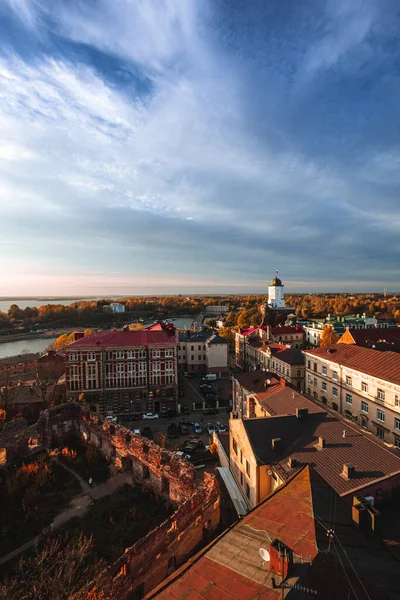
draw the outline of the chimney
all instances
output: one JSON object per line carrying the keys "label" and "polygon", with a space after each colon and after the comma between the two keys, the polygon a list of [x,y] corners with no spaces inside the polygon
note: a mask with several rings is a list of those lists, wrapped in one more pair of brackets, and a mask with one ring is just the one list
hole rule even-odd
{"label": "chimney", "polygon": [[271,441],[272,449],[275,451],[279,450],[282,442],[281,438],[272,438]]}
{"label": "chimney", "polygon": [[353,465],[346,463],[348,464],[344,464],[343,467],[342,475],[346,480],[351,479],[354,475],[355,468]]}
{"label": "chimney", "polygon": [[269,550],[270,552],[270,570],[280,575],[284,580],[288,575],[293,562],[293,553],[291,549],[279,540],[275,539],[270,546]]}
{"label": "chimney", "polygon": [[288,462],[287,464],[289,468],[294,468],[299,466],[299,464],[296,458],[292,457],[289,457]]}
{"label": "chimney", "polygon": [[74,341],[76,341],[83,338],[84,336],[84,332],[80,332],[74,331],[73,333],[74,337]]}
{"label": "chimney", "polygon": [[296,408],[296,416],[298,419],[305,418],[308,414],[308,408]]}
{"label": "chimney", "polygon": [[321,449],[326,447],[326,439],[321,436],[319,436],[317,444],[320,449],[321,447]]}

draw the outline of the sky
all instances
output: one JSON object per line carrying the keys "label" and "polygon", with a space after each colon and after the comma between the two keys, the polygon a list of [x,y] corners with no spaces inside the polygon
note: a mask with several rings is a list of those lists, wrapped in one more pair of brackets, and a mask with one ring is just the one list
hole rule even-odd
{"label": "sky", "polygon": [[400,12],[395,0],[129,0],[0,0],[0,296],[107,294],[263,292],[277,269],[287,291],[400,291]]}

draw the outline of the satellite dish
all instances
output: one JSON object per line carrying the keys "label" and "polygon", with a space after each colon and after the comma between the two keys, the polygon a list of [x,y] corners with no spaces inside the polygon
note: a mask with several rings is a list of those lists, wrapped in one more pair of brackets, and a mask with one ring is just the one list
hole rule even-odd
{"label": "satellite dish", "polygon": [[265,562],[269,562],[270,560],[270,554],[268,550],[264,548],[261,547],[259,550],[259,554],[263,561]]}

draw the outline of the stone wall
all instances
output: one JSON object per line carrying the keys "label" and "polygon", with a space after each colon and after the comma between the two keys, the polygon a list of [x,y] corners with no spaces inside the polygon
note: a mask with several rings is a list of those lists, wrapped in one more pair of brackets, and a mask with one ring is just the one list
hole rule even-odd
{"label": "stone wall", "polygon": [[54,445],[68,443],[69,436],[78,435],[84,442],[97,446],[117,466],[132,473],[135,479],[178,507],[172,516],[126,551],[124,555],[100,574],[88,589],[95,588],[105,593],[104,599],[125,600],[142,597],[162,582],[165,577],[181,564],[202,545],[210,541],[220,521],[220,499],[218,482],[214,475],[204,473],[204,483],[199,482],[196,470],[193,465],[147,439],[134,434],[124,427],[111,424],[97,415],[83,411],[76,403],[69,403],[42,412],[37,423],[29,428],[24,419],[18,419],[6,425],[0,435],[0,461],[10,461],[23,458],[40,449],[49,449]]}

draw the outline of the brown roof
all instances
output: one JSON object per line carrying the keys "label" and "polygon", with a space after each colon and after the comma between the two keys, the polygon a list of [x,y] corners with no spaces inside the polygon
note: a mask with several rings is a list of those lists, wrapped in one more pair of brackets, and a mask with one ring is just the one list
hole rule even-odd
{"label": "brown roof", "polygon": [[245,388],[248,392],[257,393],[266,392],[267,389],[265,383],[268,379],[270,382],[268,385],[268,390],[277,389],[281,388],[280,378],[273,374],[260,370],[257,370],[246,373],[242,373],[236,376],[236,378],[240,385]]}
{"label": "brown roof", "polygon": [[309,414],[322,413],[326,412],[325,410],[292,388],[280,386],[278,389],[276,388],[272,390],[270,394],[255,394],[260,404],[271,416],[286,415],[292,415],[296,413],[296,409],[301,408],[307,408],[309,413]]}
{"label": "brown roof", "polygon": [[[298,468],[307,464],[311,465],[339,495],[347,495],[353,490],[371,485],[378,480],[387,478],[395,474],[400,474],[400,452],[388,449],[359,427],[331,413],[310,415],[299,420],[296,416],[287,416],[247,419],[242,421],[259,464],[272,464],[277,473],[285,480],[293,474]],[[341,475],[344,464],[352,464],[355,469],[353,478],[346,479]],[[281,438],[280,450],[272,450],[271,438]],[[288,457],[296,458],[298,465],[294,468],[288,468]],[[321,449],[317,447],[318,437],[325,438],[325,447]]]}
{"label": "brown roof", "polygon": [[278,349],[273,352],[274,357],[290,365],[304,365],[305,361],[305,357],[301,350],[293,348],[287,348],[283,349]]}
{"label": "brown roof", "polygon": [[[376,349],[383,350],[385,349],[400,352],[400,327],[382,328],[358,329],[349,329],[345,332],[351,335],[356,345],[371,348],[375,347]],[[342,343],[340,338],[337,343]]]}
{"label": "brown roof", "polygon": [[[293,567],[284,583],[304,585],[317,591],[317,596],[327,600],[336,600],[348,597],[349,580],[357,597],[361,599],[380,600],[389,598],[387,594],[377,586],[385,585],[393,592],[398,586],[398,561],[377,541],[370,541],[363,537],[352,525],[348,507],[339,499],[335,502],[335,515],[327,513],[334,493],[312,468],[306,467],[296,474],[285,484],[218,538],[208,547],[174,573],[146,597],[163,600],[279,600],[283,591],[278,587],[281,579],[271,570],[269,562],[263,563],[259,555],[260,547],[269,550],[273,541],[277,539],[293,551]],[[328,554],[328,539],[324,522],[329,522],[335,531],[335,542],[340,543],[340,561],[335,561],[335,552]],[[287,588],[283,597],[303,598],[301,592]],[[349,558],[362,579],[362,584],[356,578],[345,556]],[[371,571],[371,561],[375,565]]]}
{"label": "brown roof", "polygon": [[321,347],[303,351],[308,356],[313,356],[321,358],[339,365],[348,367],[358,371],[393,383],[400,384],[400,354],[393,352],[379,352],[375,350],[355,345],[343,344],[336,344],[328,347]]}

